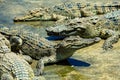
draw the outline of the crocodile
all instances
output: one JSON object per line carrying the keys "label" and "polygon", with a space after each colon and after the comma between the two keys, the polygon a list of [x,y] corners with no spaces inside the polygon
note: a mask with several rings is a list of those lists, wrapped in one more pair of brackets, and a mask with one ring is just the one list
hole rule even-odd
{"label": "crocodile", "polygon": [[[1,34],[5,35],[8,40],[10,40],[11,44],[17,44],[19,42],[18,36],[21,40],[22,38],[22,45],[18,45],[19,47],[19,51],[20,49],[23,55],[24,54],[28,55],[33,58],[37,60],[41,59],[41,57],[44,62],[44,64],[51,63],[59,62],[60,61],[68,58],[72,56],[76,50],[81,48],[84,47],[89,46],[89,45],[100,41],[101,40],[100,38],[86,39],[81,38],[77,36],[74,36],[67,38],[64,40],[57,43],[49,41],[44,38],[37,36],[39,35],[35,36],[37,35],[33,34],[33,32],[31,36],[29,31],[29,34],[23,31],[20,34],[17,29],[16,32],[16,34],[15,32],[9,29],[7,32],[6,30],[4,31],[1,27],[0,32]],[[15,42],[11,40],[10,36],[17,36],[16,40],[18,40],[18,41]],[[18,47],[15,46],[14,48],[18,48]],[[16,39],[14,38],[16,37],[12,38],[12,39]],[[12,33],[13,32],[14,32],[14,34]]]}
{"label": "crocodile", "polygon": [[36,9],[28,11],[28,13],[23,16],[19,16],[14,18],[13,20],[16,22],[23,21],[39,21],[37,20],[46,21],[62,21],[68,19],[70,19],[78,17],[86,17],[94,15],[106,14],[105,13],[113,11],[118,10],[120,9],[120,4],[119,2],[107,3],[94,3],[96,4],[88,3],[81,3],[75,2],[77,3],[73,2],[66,2],[66,3],[58,5],[56,5],[50,8],[41,7],[41,8]]}
{"label": "crocodile", "polygon": [[116,43],[117,42],[119,38],[120,29],[119,25],[120,27],[120,10],[112,12],[102,15],[89,17],[87,18],[78,18],[70,20],[67,22],[63,24],[59,24],[51,27],[48,27],[46,30],[48,35],[51,36],[60,36],[65,37],[78,35],[83,38],[101,37],[102,39],[106,39],[106,40],[103,45],[103,49],[106,50],[108,50],[112,48],[112,44]]}
{"label": "crocodile", "polygon": [[34,73],[30,65],[22,58],[15,53],[11,51],[10,47],[10,43],[9,42],[4,36],[0,34],[0,80],[35,80],[36,78],[34,75]]}

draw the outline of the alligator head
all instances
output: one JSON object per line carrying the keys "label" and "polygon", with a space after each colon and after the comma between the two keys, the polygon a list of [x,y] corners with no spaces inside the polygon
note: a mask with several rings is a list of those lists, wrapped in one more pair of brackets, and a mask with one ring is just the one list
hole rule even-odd
{"label": "alligator head", "polygon": [[46,28],[47,34],[50,36],[66,36],[64,37],[68,36],[73,35],[78,35],[78,34],[86,29],[85,26],[77,24],[78,23],[68,23],[66,24],[59,25],[52,27],[50,27]]}
{"label": "alligator head", "polygon": [[46,28],[47,34],[50,36],[61,36],[65,37],[75,35],[73,36],[78,35],[82,37],[92,37],[97,36],[97,35],[94,29],[95,29],[95,26],[94,26],[97,22],[98,21],[100,20],[96,17],[91,17],[93,18],[89,17],[91,18],[84,20],[86,19],[82,19],[74,20],[76,19],[70,20],[71,21],[65,24],[59,25],[52,27],[50,27]]}
{"label": "alligator head", "polygon": [[39,59],[43,58],[44,62],[47,63],[52,63],[60,61],[68,58],[72,56],[76,50],[77,50],[84,47],[89,46],[89,45],[97,42],[100,41],[100,38],[86,39],[82,38],[78,36],[71,36],[66,38],[62,41],[58,43],[56,43],[49,41],[44,38],[39,37],[35,37],[35,35],[29,37],[29,35],[25,34],[23,36],[24,31],[22,34],[16,35],[12,34],[14,35],[10,34],[12,35],[6,33],[5,31],[4,34],[1,32],[4,36],[8,36],[11,38],[7,38],[10,40],[12,48],[13,46],[15,50],[15,48],[17,48],[23,52],[23,54],[28,55],[35,59],[39,60]]}
{"label": "alligator head", "polygon": [[80,49],[81,48],[86,47],[92,44],[93,44],[98,42],[102,39],[97,37],[93,38],[89,39],[91,38],[87,39],[85,39],[78,36],[71,36],[67,38],[66,38],[60,43],[57,45],[56,52],[57,53],[56,56],[57,61],[63,60],[72,56],[76,50]]}
{"label": "alligator head", "polygon": [[23,44],[21,46],[21,51],[25,54],[31,56],[33,58],[38,60],[42,58],[44,61],[44,63],[53,63],[58,62],[62,60],[64,60],[72,56],[76,50],[77,50],[84,47],[88,46],[92,44],[100,41],[101,39],[96,37],[96,38],[91,39],[89,38],[90,39],[85,39],[78,36],[71,36],[67,38],[66,38],[62,41],[61,42],[56,44],[56,43],[51,42],[43,38],[42,37],[39,41],[39,45],[38,43],[37,46],[35,42],[30,43],[32,42],[29,42],[29,39],[27,42],[23,40]]}

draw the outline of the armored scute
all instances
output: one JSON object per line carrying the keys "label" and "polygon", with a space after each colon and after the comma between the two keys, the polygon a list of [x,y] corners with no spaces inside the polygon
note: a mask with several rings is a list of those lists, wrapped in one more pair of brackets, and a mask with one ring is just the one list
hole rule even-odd
{"label": "armored scute", "polygon": [[120,23],[120,10],[116,11],[113,12],[109,13],[108,13],[104,15],[99,16],[95,16],[84,18],[78,18],[71,20],[68,21],[68,22],[61,25],[58,24],[57,26],[47,28],[46,30],[49,36],[64,36],[64,37],[79,35],[81,37],[85,38],[100,37],[107,40],[105,42],[103,45],[103,49],[108,50],[110,48],[112,48],[112,44],[117,42],[119,38],[119,34],[120,28],[119,29]]}
{"label": "armored scute", "polygon": [[120,4],[119,2],[113,3],[104,3],[106,4],[102,3],[103,4],[99,3],[94,3],[96,4],[88,3],[80,3],[68,2],[66,3],[54,6],[51,8],[44,8],[42,7],[38,9],[32,10],[29,11],[27,15],[26,13],[24,16],[19,17],[15,17],[14,20],[15,22],[22,21],[39,21],[37,20],[46,21],[62,21],[68,19],[79,17],[88,17],[90,16],[104,14],[110,12],[115,11],[120,9]]}
{"label": "armored scute", "polygon": [[0,34],[1,39],[0,42],[0,48],[1,46],[0,53],[0,74],[1,80],[33,80],[34,76],[34,73],[32,69],[28,63],[23,59],[17,55],[16,54],[16,53],[11,52],[10,45],[9,41],[2,35]]}
{"label": "armored scute", "polygon": [[[98,38],[88,39],[84,39],[77,36],[74,36],[67,38],[61,42],[59,43],[57,43],[51,42],[43,38],[38,37],[33,34],[31,35],[23,31],[22,33],[19,33],[18,30],[16,30],[17,32],[13,34],[11,33],[15,30],[11,30],[9,29],[8,31],[4,31],[4,29],[0,29],[2,30],[0,32],[4,35],[10,40],[12,48],[15,49],[15,50],[12,51],[16,51],[16,49],[17,47],[18,49],[18,54],[19,52],[19,51],[23,53],[24,54],[31,56],[33,58],[38,60],[42,58],[45,64],[46,63],[52,63],[60,61],[68,58],[73,55],[75,51],[83,47],[89,46],[89,45],[100,41],[100,39]],[[24,36],[23,34],[24,32]],[[22,41],[22,45],[21,43]],[[13,36],[15,37],[12,37]],[[21,44],[18,44],[19,43]],[[15,45],[12,45],[13,44]]]}

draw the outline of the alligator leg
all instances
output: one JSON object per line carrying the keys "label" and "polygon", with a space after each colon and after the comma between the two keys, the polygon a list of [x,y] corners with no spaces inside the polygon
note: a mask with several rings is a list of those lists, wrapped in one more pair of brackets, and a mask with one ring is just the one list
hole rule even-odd
{"label": "alligator leg", "polygon": [[10,74],[6,73],[4,73],[3,75],[2,73],[1,80],[14,80],[12,76]]}
{"label": "alligator leg", "polygon": [[30,64],[32,64],[33,59],[28,55],[17,55],[20,56],[26,61]]}
{"label": "alligator leg", "polygon": [[117,43],[119,39],[119,33],[111,30],[105,29],[106,30],[102,30],[102,32],[100,32],[105,34],[103,35],[108,37],[107,40],[106,39],[103,45],[102,48],[105,50],[111,49],[113,47],[112,44]]}
{"label": "alligator leg", "polygon": [[39,60],[36,67],[36,74],[34,75],[38,76],[42,75],[44,70],[44,62],[42,58],[40,59]]}

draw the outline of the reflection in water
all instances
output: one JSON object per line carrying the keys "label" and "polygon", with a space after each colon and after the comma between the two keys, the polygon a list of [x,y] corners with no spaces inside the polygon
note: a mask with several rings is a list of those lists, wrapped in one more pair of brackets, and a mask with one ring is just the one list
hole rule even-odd
{"label": "reflection in water", "polygon": [[54,26],[52,25],[56,22],[52,21],[28,21],[24,22],[14,22],[14,24],[21,25],[25,24],[26,25],[34,27],[45,27]]}
{"label": "reflection in water", "polygon": [[33,21],[30,21],[26,22],[15,22],[14,24],[19,26],[20,25],[24,26],[24,29],[31,31],[35,34],[39,34],[40,37],[47,37],[47,35],[46,30],[45,32],[46,27],[53,26],[54,22],[52,21],[35,21],[31,22]]}
{"label": "reflection in water", "polygon": [[89,67],[91,65],[89,63],[82,61],[71,58],[69,58],[67,59],[70,64],[74,66],[85,67]]}
{"label": "reflection in water", "polygon": [[15,16],[19,16],[24,14],[28,11],[36,8],[38,8],[42,5],[39,5],[39,3],[30,3],[32,2],[29,2],[33,0],[26,1],[28,0],[16,0],[18,1],[12,0],[5,0],[5,1],[0,3],[0,28],[1,27],[3,27],[4,26],[1,26],[2,25],[4,25],[5,28],[6,27],[13,27],[11,28],[15,29],[14,27],[22,28],[21,27],[21,25],[23,30],[32,31],[33,33],[37,33],[42,37],[46,37],[47,35],[45,31],[45,27],[46,27],[50,26],[54,24],[54,22],[49,22],[51,21],[47,22],[43,22],[39,21],[33,22],[23,22],[15,23],[14,24],[13,19]]}

